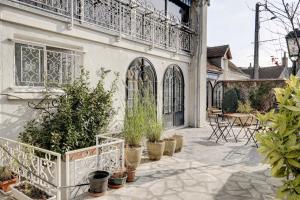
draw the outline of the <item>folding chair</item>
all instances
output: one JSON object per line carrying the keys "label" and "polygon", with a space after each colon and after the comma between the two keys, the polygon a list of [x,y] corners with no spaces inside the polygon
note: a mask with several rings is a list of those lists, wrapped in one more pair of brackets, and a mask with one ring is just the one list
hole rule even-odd
{"label": "folding chair", "polygon": [[228,123],[219,119],[219,115],[217,114],[208,114],[209,123],[212,129],[212,132],[208,140],[212,139],[215,135],[216,139],[216,142],[218,142],[221,137],[227,142],[228,142],[224,133],[226,131],[229,125]]}
{"label": "folding chair", "polygon": [[261,128],[260,123],[258,119],[256,119],[256,123],[255,126],[251,127],[248,127],[245,132],[248,139],[245,145],[246,145],[252,140],[255,144],[258,149],[257,139],[256,141],[255,136],[255,135],[260,129],[261,131]]}

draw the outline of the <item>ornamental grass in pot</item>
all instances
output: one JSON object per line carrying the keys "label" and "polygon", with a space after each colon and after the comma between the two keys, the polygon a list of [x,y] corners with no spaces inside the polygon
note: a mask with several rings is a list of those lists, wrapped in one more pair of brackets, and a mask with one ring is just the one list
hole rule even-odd
{"label": "ornamental grass in pot", "polygon": [[146,135],[147,139],[148,139],[147,144],[148,155],[150,160],[160,160],[162,157],[164,152],[165,146],[165,141],[161,140],[160,140],[162,133],[163,128],[161,123],[159,122],[152,122],[152,124],[147,131]]}
{"label": "ornamental grass in pot", "polygon": [[7,167],[0,167],[0,189],[4,191],[2,192],[6,192],[10,191],[10,185],[12,185],[16,183],[17,181],[17,176]]}
{"label": "ornamental grass in pot", "polygon": [[176,145],[176,139],[174,138],[166,138],[164,139],[165,143],[164,155],[170,156],[174,156],[173,155],[175,151]]}
{"label": "ornamental grass in pot", "polygon": [[176,135],[178,134],[174,135],[173,137],[176,141],[176,145],[175,150],[176,153],[181,151],[183,147],[183,136],[181,135]]}
{"label": "ornamental grass in pot", "polygon": [[144,114],[144,110],[142,105],[140,101],[136,100],[133,107],[127,107],[126,109],[124,122],[123,135],[126,144],[125,151],[125,165],[130,168],[135,169],[140,165],[142,154],[142,148],[141,144],[144,134],[144,125],[145,121]]}

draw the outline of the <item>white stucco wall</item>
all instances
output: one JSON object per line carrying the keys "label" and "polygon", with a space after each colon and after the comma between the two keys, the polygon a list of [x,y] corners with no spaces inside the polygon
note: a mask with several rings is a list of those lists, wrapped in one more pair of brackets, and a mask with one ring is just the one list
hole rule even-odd
{"label": "white stucco wall", "polygon": [[[126,72],[131,62],[138,57],[144,57],[150,60],[156,70],[157,80],[157,91],[158,113],[162,115],[163,87],[162,81],[164,73],[168,66],[172,64],[177,64],[182,70],[185,82],[185,126],[190,125],[190,121],[194,117],[189,115],[190,105],[190,97],[195,93],[189,90],[190,74],[190,68],[191,57],[186,54],[180,54],[157,48],[151,49],[146,45],[124,39],[118,41],[117,37],[79,26],[74,26],[72,30],[68,30],[66,22],[55,20],[28,12],[26,12],[13,8],[0,5],[0,28],[1,32],[0,37],[0,73],[1,79],[0,83],[1,93],[5,93],[10,88],[15,88],[14,77],[14,42],[9,39],[20,39],[35,42],[43,42],[49,45],[53,44],[80,49],[85,52],[83,62],[86,69],[90,71],[91,83],[94,84],[98,81],[97,72],[101,67],[120,73],[119,89],[115,97],[115,107],[123,110],[125,99],[125,88]],[[33,117],[32,111],[27,105],[28,100],[11,100],[1,94],[0,99],[0,136],[11,138],[15,138],[22,129],[25,121]],[[122,113],[120,110],[118,119],[122,120]],[[112,80],[113,75],[111,72],[108,80]],[[33,93],[27,93],[27,96],[35,94]],[[206,88],[206,80],[204,80],[204,85]],[[108,86],[111,81],[107,81]]]}

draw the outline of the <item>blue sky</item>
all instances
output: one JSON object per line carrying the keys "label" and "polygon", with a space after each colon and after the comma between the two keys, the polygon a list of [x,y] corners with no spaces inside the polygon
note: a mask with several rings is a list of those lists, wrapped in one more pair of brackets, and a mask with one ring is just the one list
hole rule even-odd
{"label": "blue sky", "polygon": [[[240,67],[248,67],[251,61],[253,64],[254,45],[253,47],[254,35],[254,10],[256,1],[254,0],[211,0],[211,5],[208,9],[208,46],[228,44],[230,45],[233,57],[233,62],[237,64]],[[272,61],[271,56],[279,58],[280,63],[285,45],[284,40],[280,39],[272,42],[261,43],[260,52],[260,66],[272,66]],[[268,29],[274,29],[274,23],[271,21],[267,21],[261,24],[261,29],[260,40],[278,39],[280,36],[269,31]],[[269,15],[266,13],[261,13],[261,20],[269,19]]]}

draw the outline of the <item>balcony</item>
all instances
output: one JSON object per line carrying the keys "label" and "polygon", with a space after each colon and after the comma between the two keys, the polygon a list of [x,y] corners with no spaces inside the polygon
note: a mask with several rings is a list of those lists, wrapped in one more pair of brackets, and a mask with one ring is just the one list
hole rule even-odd
{"label": "balcony", "polygon": [[166,49],[170,51],[190,53],[192,49],[192,40],[194,33],[188,26],[182,24],[174,17],[167,16],[162,12],[156,10],[151,4],[152,3],[140,2],[131,3],[117,0],[9,0],[11,1],[28,6],[40,10],[67,18],[70,20],[70,24],[76,23],[81,24],[87,24],[98,27],[102,31],[113,31],[118,37],[126,38],[134,41],[138,41],[148,45],[152,48],[154,47]]}

